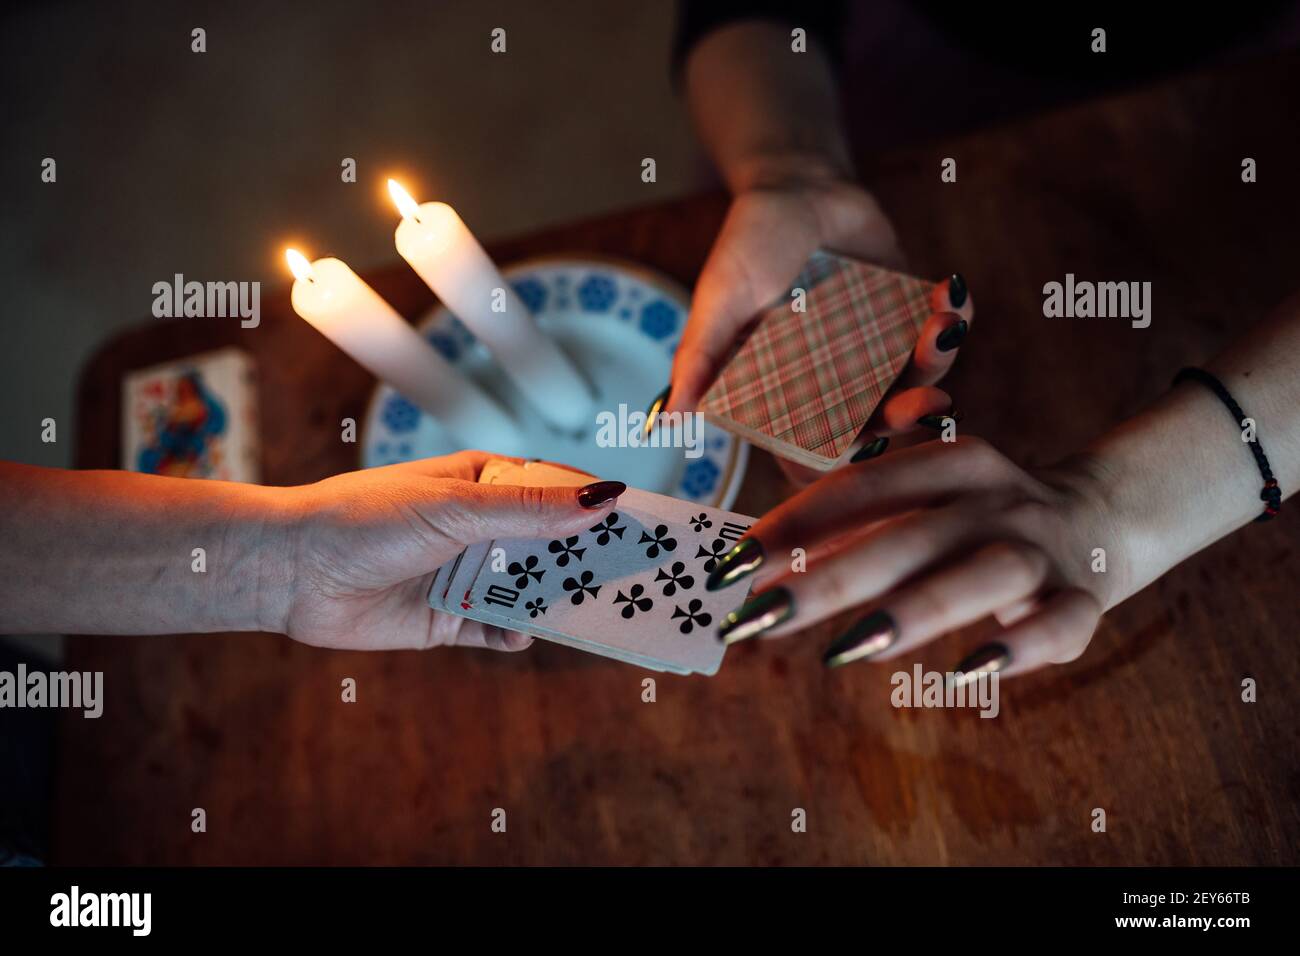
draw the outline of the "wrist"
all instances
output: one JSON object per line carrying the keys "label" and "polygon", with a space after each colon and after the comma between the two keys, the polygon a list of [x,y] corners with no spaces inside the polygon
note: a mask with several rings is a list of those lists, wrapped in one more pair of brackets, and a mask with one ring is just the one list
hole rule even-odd
{"label": "wrist", "polygon": [[847,163],[827,154],[790,147],[759,151],[733,164],[726,174],[727,183],[733,194],[762,189],[781,189],[822,188],[839,184],[854,185],[852,172]]}
{"label": "wrist", "polygon": [[243,629],[283,634],[287,632],[287,623],[297,580],[299,564],[299,543],[307,509],[299,488],[259,487],[257,501],[251,515],[243,521],[239,533],[242,538],[241,547],[253,556],[253,575],[256,585],[251,600],[246,608],[247,624]]}
{"label": "wrist", "polygon": [[805,53],[791,57],[789,27],[769,20],[749,19],[728,23],[709,32],[694,45],[685,63],[686,102],[702,142],[734,193],[812,175],[853,176],[850,154],[841,121],[836,81],[829,60],[816,42]]}
{"label": "wrist", "polygon": [[1116,491],[1123,479],[1119,463],[1092,448],[1070,457],[1044,472],[1043,479],[1065,497],[1066,527],[1071,529],[1074,554],[1072,564],[1083,569],[1080,573],[1089,591],[1097,598],[1104,610],[1109,610],[1137,591],[1133,543],[1130,531],[1134,526],[1121,512]]}
{"label": "wrist", "polygon": [[1107,608],[1122,602],[1198,551],[1250,520],[1257,489],[1250,484],[1250,458],[1233,447],[1234,431],[1222,427],[1215,397],[1202,390],[1185,389],[1167,393],[1141,414],[1116,426],[1067,463],[1067,470],[1075,475],[1087,522],[1107,550],[1108,582]]}

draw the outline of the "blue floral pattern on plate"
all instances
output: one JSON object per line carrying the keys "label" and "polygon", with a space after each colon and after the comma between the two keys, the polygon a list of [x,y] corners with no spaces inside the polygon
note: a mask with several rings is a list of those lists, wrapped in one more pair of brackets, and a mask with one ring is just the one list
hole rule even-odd
{"label": "blue floral pattern on plate", "polygon": [[716,487],[721,475],[718,465],[712,460],[706,457],[692,462],[687,465],[682,481],[681,487],[688,497],[698,499],[712,492]]}
{"label": "blue floral pattern on plate", "polygon": [[540,281],[534,278],[526,278],[514,281],[512,285],[516,293],[533,314],[542,311],[547,299],[547,287]]}
{"label": "blue floral pattern on plate", "polygon": [[[641,330],[653,339],[662,341],[673,335],[677,330],[680,311],[669,303],[658,298],[641,308],[640,326]],[[675,353],[676,341],[673,342],[673,350]]]}
{"label": "blue floral pattern on plate", "polygon": [[591,274],[578,287],[579,301],[584,311],[602,313],[607,312],[617,297],[617,288],[615,282],[608,276],[597,274]]}
{"label": "blue floral pattern on plate", "polygon": [[414,431],[418,427],[421,410],[399,393],[393,392],[387,398],[383,406],[382,421],[392,433],[405,433]]}

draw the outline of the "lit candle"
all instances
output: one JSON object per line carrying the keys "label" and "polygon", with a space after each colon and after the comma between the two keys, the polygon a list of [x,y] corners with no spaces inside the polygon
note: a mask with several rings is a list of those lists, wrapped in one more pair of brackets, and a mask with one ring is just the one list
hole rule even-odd
{"label": "lit candle", "polygon": [[522,435],[517,425],[501,406],[452,366],[380,296],[340,259],[324,258],[311,262],[294,249],[288,249],[285,254],[295,278],[291,298],[294,310],[352,358],[433,417],[463,448],[484,448],[515,455],[522,451]]}
{"label": "lit candle", "polygon": [[442,201],[419,204],[392,178],[387,186],[403,217],[395,232],[396,249],[449,309],[471,330],[537,411],[552,425],[573,432],[591,424],[593,394],[578,370],[555,342],[539,329],[528,309],[509,286],[454,209]]}

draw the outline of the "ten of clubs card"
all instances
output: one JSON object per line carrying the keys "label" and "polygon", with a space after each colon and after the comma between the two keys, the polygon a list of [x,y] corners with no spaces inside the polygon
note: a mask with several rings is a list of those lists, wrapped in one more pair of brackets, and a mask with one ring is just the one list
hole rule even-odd
{"label": "ten of clubs card", "polygon": [[[636,489],[628,489],[619,499],[614,511],[580,534],[551,539],[503,539],[472,546],[436,574],[429,596],[430,607],[655,670],[684,674],[716,674],[725,650],[715,634],[722,617],[747,599],[748,587],[738,586],[711,593],[704,582],[716,563],[752,525],[753,518]],[[538,462],[488,462],[479,481],[517,485],[586,485],[591,476]]]}

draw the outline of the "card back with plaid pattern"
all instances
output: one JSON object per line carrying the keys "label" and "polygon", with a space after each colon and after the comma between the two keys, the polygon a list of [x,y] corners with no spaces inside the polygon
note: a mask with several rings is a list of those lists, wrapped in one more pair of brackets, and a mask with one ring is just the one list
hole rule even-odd
{"label": "card back with plaid pattern", "polygon": [[[764,311],[754,331],[726,365],[699,404],[708,421],[782,457],[825,470],[843,458],[881,400],[906,365],[930,310],[932,283],[877,266],[819,251],[810,259],[792,285],[788,295]],[[793,293],[798,287],[806,290],[806,313],[793,312]]]}

